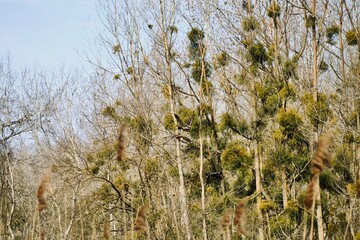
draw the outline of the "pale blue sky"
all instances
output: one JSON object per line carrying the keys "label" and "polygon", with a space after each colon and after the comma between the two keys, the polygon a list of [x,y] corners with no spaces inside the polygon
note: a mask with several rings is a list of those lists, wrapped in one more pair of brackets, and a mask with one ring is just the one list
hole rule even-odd
{"label": "pale blue sky", "polygon": [[76,51],[86,52],[87,47],[94,42],[100,27],[100,22],[96,10],[96,0],[0,0],[0,57],[5,57],[9,54],[16,68],[39,66],[47,68],[57,68],[63,65],[69,68],[78,67],[82,67],[84,62]]}

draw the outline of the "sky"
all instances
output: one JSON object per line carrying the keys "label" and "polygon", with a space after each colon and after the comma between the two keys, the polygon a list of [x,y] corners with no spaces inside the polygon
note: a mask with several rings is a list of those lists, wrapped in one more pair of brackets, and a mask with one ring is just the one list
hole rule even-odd
{"label": "sky", "polygon": [[0,58],[5,58],[9,55],[12,60],[12,64],[17,68],[39,66],[47,68],[58,68],[62,66],[70,68],[80,68],[84,66],[85,62],[81,56],[86,50],[95,40],[99,31],[100,23],[96,8],[96,0],[0,0]]}

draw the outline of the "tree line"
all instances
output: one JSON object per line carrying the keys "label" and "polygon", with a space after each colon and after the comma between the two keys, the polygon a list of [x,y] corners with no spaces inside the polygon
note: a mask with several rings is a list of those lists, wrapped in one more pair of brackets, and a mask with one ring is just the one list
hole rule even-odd
{"label": "tree line", "polygon": [[99,17],[104,27],[89,54],[84,59],[93,69],[89,74],[61,69],[55,73],[34,69],[14,70],[10,60],[3,58],[0,63],[0,131],[0,190],[0,237],[6,239],[287,239],[360,239],[359,223],[360,167],[359,160],[360,128],[359,73],[360,59],[359,2],[354,0],[327,1],[313,0],[279,1],[246,0],[242,1],[106,0],[98,3]]}

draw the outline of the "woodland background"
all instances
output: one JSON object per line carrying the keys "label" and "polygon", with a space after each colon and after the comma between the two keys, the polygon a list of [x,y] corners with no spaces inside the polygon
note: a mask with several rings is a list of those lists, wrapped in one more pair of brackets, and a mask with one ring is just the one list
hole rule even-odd
{"label": "woodland background", "polygon": [[[87,74],[63,69],[52,71],[37,68],[14,70],[10,58],[2,57],[0,65],[0,239],[318,239],[360,239],[360,179],[359,147],[360,136],[360,2],[355,0],[234,1],[122,0],[99,1],[99,19],[104,27],[95,44],[83,60],[93,67]],[[311,176],[311,161],[319,139],[327,131],[331,136],[329,149],[331,167],[323,169],[317,183],[315,207],[306,211],[304,201]],[[147,205],[146,226],[142,231],[133,231],[139,208]],[[240,224],[233,223],[234,210],[242,212]],[[118,156],[119,140],[125,143],[124,155]],[[38,200],[44,200],[47,208],[40,211]],[[246,201],[245,209],[235,208]],[[39,183],[44,188],[39,197]]]}

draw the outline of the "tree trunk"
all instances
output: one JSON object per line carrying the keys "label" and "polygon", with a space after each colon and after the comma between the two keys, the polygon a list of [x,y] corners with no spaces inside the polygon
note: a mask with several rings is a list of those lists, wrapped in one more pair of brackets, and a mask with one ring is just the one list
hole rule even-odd
{"label": "tree trunk", "polygon": [[282,186],[283,202],[283,208],[286,209],[288,205],[287,187],[287,185],[286,172],[283,168],[283,170],[281,170],[281,174]]}
{"label": "tree trunk", "polygon": [[[313,98],[315,103],[316,103],[318,99],[317,86],[317,53],[318,55],[317,48],[317,38],[316,33],[317,35],[316,26],[316,0],[312,0],[312,6],[311,13],[314,20],[314,22],[312,26],[312,36],[313,58],[313,83],[312,81],[313,87]],[[318,190],[316,194],[316,198],[319,203],[316,207],[317,222],[318,232],[318,239],[320,240],[324,240],[324,233],[323,218],[322,214],[321,197],[321,192],[319,182],[318,180],[316,184],[317,185],[316,189],[318,189]],[[317,142],[318,140],[318,131],[317,127],[315,127],[314,132],[314,141]]]}
{"label": "tree trunk", "polygon": [[[205,207],[205,187],[203,175],[203,166],[204,162],[203,153],[203,138],[201,132],[199,136],[200,148],[200,164],[199,175],[201,186],[201,204],[202,212],[203,220],[202,218],[203,226],[202,230],[203,232],[203,236],[204,240],[208,240],[207,233],[206,212]],[[201,114],[200,115],[201,117]]]}
{"label": "tree trunk", "polygon": [[[261,173],[262,172],[261,167],[261,162],[259,150],[259,134],[257,129],[255,129],[255,134],[254,132],[255,139],[253,140],[254,154],[254,167],[255,173],[256,191],[257,195],[256,200],[256,207],[258,215],[258,225],[259,223],[258,231],[258,235],[257,239],[260,240],[264,240],[264,232],[263,219],[263,215],[261,211],[262,195]],[[257,120],[257,99],[255,86],[255,82],[253,80],[251,83],[251,88],[253,92],[252,100],[253,114],[253,119],[252,119],[255,123]],[[251,0],[247,0],[247,6],[250,13],[252,14],[252,7]]]}
{"label": "tree trunk", "polygon": [[345,67],[344,49],[343,44],[343,0],[341,0],[340,4],[339,15],[339,46],[341,65],[341,74],[342,88],[343,90],[341,96],[343,96],[343,103],[345,104],[346,110],[347,108],[347,94],[345,94],[347,86],[346,82]]}
{"label": "tree trunk", "polygon": [[[179,198],[180,204],[181,222],[185,228],[186,235],[186,239],[191,239],[191,235],[190,226],[188,215],[187,204],[186,190],[185,186],[183,168],[181,156],[181,144],[179,136],[181,134],[179,129],[175,129],[176,155],[176,160],[178,168],[179,178]],[[171,62],[169,54],[169,50],[167,44],[166,37],[164,40],[164,45],[166,54],[166,58],[168,70],[168,87],[170,98],[170,110],[173,117],[173,120],[176,126],[178,125],[177,120],[175,116],[175,97],[173,91],[173,86],[171,66]]]}
{"label": "tree trunk", "polygon": [[255,170],[256,186],[257,198],[256,196],[257,206],[258,217],[259,219],[258,238],[256,239],[263,240],[264,240],[263,220],[263,216],[261,210],[262,194],[261,175],[260,161],[259,150],[259,145],[258,140],[256,140],[254,149],[255,163]]}
{"label": "tree trunk", "polygon": [[[175,132],[176,152],[176,160],[178,169],[179,177],[179,199],[180,205],[181,223],[185,229],[186,239],[191,239],[191,232],[187,206],[187,200],[183,169],[181,154],[181,147],[180,136],[181,132],[177,127]],[[174,85],[172,75],[172,68],[171,64],[172,62],[170,54],[171,52],[171,47],[168,43],[169,40],[166,34],[166,30],[167,26],[165,24],[165,6],[164,1],[160,0],[161,23],[162,35],[162,42],[164,50],[167,72],[168,89],[170,101],[169,100],[170,108],[170,112],[173,117],[173,120],[176,126],[178,126],[177,120],[175,116],[176,110],[175,112],[176,106],[173,85]]]}

